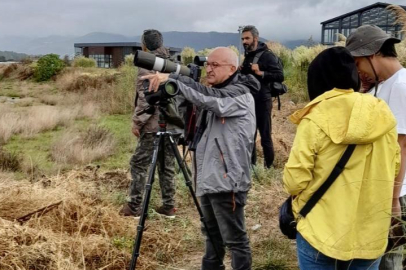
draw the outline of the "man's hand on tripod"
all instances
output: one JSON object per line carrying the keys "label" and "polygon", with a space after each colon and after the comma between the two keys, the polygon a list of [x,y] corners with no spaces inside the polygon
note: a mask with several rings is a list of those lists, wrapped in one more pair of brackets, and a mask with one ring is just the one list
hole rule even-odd
{"label": "man's hand on tripod", "polygon": [[158,73],[154,74],[143,76],[139,79],[145,80],[149,80],[149,89],[147,90],[155,92],[158,90],[160,84],[164,83],[165,82],[169,79],[169,74],[167,74],[156,72]]}

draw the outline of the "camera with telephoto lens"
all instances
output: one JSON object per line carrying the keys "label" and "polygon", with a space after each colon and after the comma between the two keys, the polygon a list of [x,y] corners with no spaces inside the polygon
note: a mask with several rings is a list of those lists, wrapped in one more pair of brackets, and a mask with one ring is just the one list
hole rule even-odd
{"label": "camera with telephoto lens", "polygon": [[[184,66],[178,63],[173,62],[169,60],[158,57],[153,54],[139,50],[135,52],[134,61],[134,65],[148,70],[152,70],[164,73],[173,73],[177,75],[182,75],[187,76],[198,82],[201,76],[201,68],[207,60],[207,57],[197,56],[194,59],[194,63],[187,66]],[[178,94],[179,90],[177,84],[174,82],[169,81],[165,83],[160,85],[157,92],[148,91],[149,85],[149,81],[144,81],[143,85],[144,89],[144,93],[147,101],[150,105],[155,105],[158,103],[165,103],[168,99],[172,98]]]}
{"label": "camera with telephoto lens", "polygon": [[161,84],[156,92],[152,91],[149,91],[149,85],[150,85],[148,80],[144,80],[146,81],[143,81],[144,92],[145,98],[148,104],[153,105],[163,105],[167,104],[168,99],[175,97],[179,92],[179,89],[176,83],[171,81],[168,81],[163,84]]}
{"label": "camera with telephoto lens", "polygon": [[[194,62],[186,66],[158,57],[153,54],[139,50],[135,52],[134,61],[135,66],[149,70],[152,70],[164,73],[173,73],[177,75],[183,75],[192,78],[194,81],[199,82],[201,77],[201,68],[207,60],[207,57],[199,56],[195,56]],[[160,85],[157,92],[149,91],[149,81],[143,81],[144,93],[147,103],[151,105],[136,115],[140,115],[144,113],[151,114],[155,112],[155,105],[159,105],[161,108],[168,104],[170,99],[174,97],[180,92],[176,82],[170,81]],[[189,123],[184,126],[184,138],[182,142],[184,144],[191,144],[195,137],[197,117],[197,110],[196,106],[189,102],[185,102],[183,116],[183,123]],[[193,148],[188,148],[191,150],[196,150]]]}

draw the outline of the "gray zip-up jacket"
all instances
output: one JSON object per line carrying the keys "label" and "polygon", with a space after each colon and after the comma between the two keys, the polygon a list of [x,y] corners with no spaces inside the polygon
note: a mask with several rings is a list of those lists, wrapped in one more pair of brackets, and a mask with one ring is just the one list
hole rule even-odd
{"label": "gray zip-up jacket", "polygon": [[229,192],[244,192],[249,190],[251,186],[250,169],[251,158],[254,142],[254,135],[256,127],[254,101],[251,91],[259,91],[260,83],[251,75],[246,76],[236,73],[220,86],[214,87],[207,87],[187,77],[179,75],[170,75],[170,80],[176,81],[182,94],[188,100],[196,105],[199,109],[207,111],[205,122],[206,127],[196,149],[196,164],[197,182],[196,195],[201,196],[205,194]]}

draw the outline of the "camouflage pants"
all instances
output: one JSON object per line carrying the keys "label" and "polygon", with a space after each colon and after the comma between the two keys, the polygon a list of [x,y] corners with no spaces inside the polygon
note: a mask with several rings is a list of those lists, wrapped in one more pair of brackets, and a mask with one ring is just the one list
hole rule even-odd
{"label": "camouflage pants", "polygon": [[[145,133],[140,136],[135,152],[130,161],[132,181],[130,188],[130,202],[134,207],[138,207],[142,202],[144,193],[148,170],[151,164],[155,137],[155,134],[149,133]],[[169,138],[165,138],[165,147],[164,151],[161,150],[158,157],[158,162],[157,166],[162,197],[162,202],[165,207],[172,208],[174,207],[175,186],[174,177],[175,172],[174,167],[175,157],[169,142]],[[160,161],[162,152],[164,152],[164,159],[165,167],[164,171],[161,171],[161,166]],[[177,141],[177,135],[172,137]]]}

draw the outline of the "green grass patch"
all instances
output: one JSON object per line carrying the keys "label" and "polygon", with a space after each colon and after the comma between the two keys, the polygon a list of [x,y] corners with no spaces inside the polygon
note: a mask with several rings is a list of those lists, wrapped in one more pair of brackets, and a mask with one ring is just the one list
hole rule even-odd
{"label": "green grass patch", "polygon": [[5,96],[13,98],[14,97],[21,97],[21,95],[15,87],[15,85],[10,81],[2,81],[4,82],[0,82],[0,96]]}
{"label": "green grass patch", "polygon": [[[64,127],[59,127],[51,131],[40,133],[31,138],[27,138],[21,135],[16,135],[12,137],[4,147],[6,151],[20,154],[23,158],[26,165],[34,167],[43,174],[53,174],[63,169],[72,169],[73,165],[66,164],[62,165],[58,164],[52,160],[50,155],[53,143],[57,139],[68,129]],[[93,163],[100,165],[103,170],[108,170],[129,167],[129,161],[136,145],[136,139],[131,132],[131,115],[109,115],[103,117],[96,121],[96,124],[106,128],[112,132],[117,142],[117,148],[114,154],[108,158]],[[95,120],[85,119],[81,119],[75,121],[69,129],[73,128],[81,131],[86,129]]]}
{"label": "green grass patch", "polygon": [[31,138],[25,138],[20,135],[16,135],[12,137],[4,147],[5,150],[12,152],[18,153],[21,155],[28,167],[31,166],[37,169],[42,173],[48,174],[52,174],[58,172],[62,167],[53,162],[50,158],[50,152],[54,139],[58,136],[64,132],[64,128],[59,127],[54,130],[41,133]]}
{"label": "green grass patch", "polygon": [[296,255],[293,248],[294,243],[287,239],[278,238],[274,236],[269,236],[262,241],[258,243],[252,248],[256,252],[253,252],[253,265],[252,269],[257,270],[287,270],[298,269],[296,262]]}
{"label": "green grass patch", "polygon": [[112,169],[125,168],[129,167],[129,161],[135,149],[136,145],[136,137],[132,134],[131,129],[131,115],[127,114],[128,115],[110,115],[102,117],[97,124],[106,128],[112,132],[117,141],[117,144],[115,154],[104,160],[97,162],[103,169]]}

